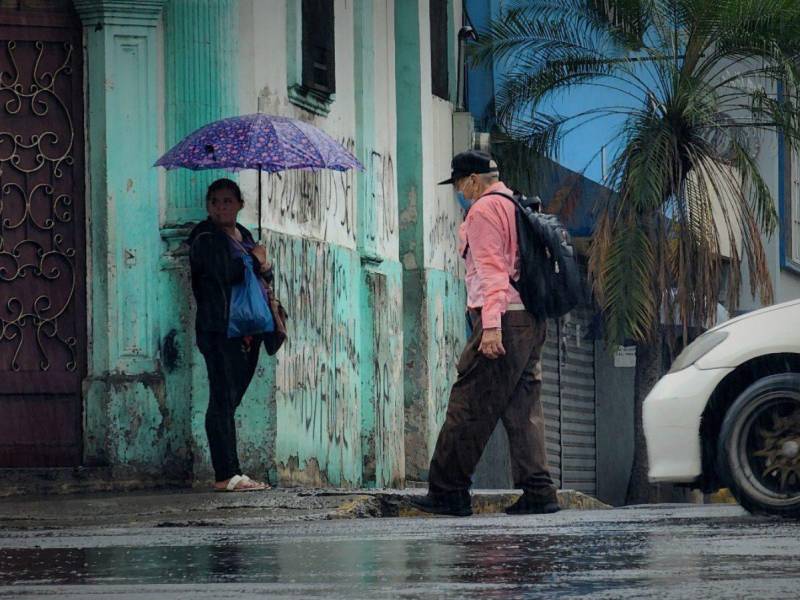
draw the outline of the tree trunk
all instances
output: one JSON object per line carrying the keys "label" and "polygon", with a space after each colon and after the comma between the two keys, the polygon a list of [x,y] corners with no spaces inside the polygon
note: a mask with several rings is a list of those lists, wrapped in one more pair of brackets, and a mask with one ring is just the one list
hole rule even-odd
{"label": "tree trunk", "polygon": [[656,488],[648,482],[648,463],[642,417],[643,401],[661,377],[662,368],[663,334],[659,330],[650,344],[641,344],[637,346],[637,359],[635,376],[634,397],[634,457],[625,504],[640,504],[658,501]]}

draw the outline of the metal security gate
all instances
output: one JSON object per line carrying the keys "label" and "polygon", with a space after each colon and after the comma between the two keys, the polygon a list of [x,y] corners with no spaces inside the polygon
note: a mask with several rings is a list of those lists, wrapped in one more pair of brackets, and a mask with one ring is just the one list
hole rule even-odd
{"label": "metal security gate", "polygon": [[561,412],[559,362],[559,340],[560,324],[553,320],[548,320],[548,327],[547,340],[543,349],[542,356],[543,386],[541,394],[546,422],[546,446],[551,475],[555,482],[561,487],[561,464],[562,460],[561,433]]}
{"label": "metal security gate", "polygon": [[85,224],[83,185],[83,103],[81,26],[71,14],[0,11],[0,467],[49,467],[79,465],[81,453],[81,382],[86,370],[85,245]]}
{"label": "metal security gate", "polygon": [[594,341],[590,334],[592,312],[590,307],[582,306],[572,311],[568,317],[559,322],[550,321],[548,327],[548,339],[543,354],[544,381],[542,395],[547,423],[547,451],[552,475],[563,489],[574,489],[594,495],[597,489],[596,460],[595,389],[595,366]]}
{"label": "metal security gate", "polygon": [[589,334],[592,314],[588,308],[580,307],[571,313],[568,321],[562,326],[561,361],[561,399],[562,487],[595,495],[597,487],[596,466],[595,376],[594,340]]}

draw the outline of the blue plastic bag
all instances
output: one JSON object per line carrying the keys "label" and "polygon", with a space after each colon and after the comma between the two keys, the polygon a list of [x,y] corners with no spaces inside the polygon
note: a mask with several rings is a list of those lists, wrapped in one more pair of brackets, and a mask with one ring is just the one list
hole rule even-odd
{"label": "blue plastic bag", "polygon": [[230,301],[230,306],[227,337],[233,338],[270,332],[274,331],[274,320],[261,285],[254,271],[252,257],[247,254],[241,257],[245,263],[245,273],[243,282],[232,287],[232,295]]}

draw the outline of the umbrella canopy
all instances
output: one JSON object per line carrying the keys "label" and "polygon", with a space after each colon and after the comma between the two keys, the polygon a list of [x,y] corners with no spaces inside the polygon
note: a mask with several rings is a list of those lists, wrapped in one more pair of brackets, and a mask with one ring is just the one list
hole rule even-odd
{"label": "umbrella canopy", "polygon": [[343,146],[324,132],[310,124],[291,118],[267,115],[259,113],[222,119],[203,126],[183,139],[158,160],[154,165],[167,168],[208,169],[255,169],[268,172],[276,172],[291,169],[328,169],[342,171],[355,168],[363,171],[361,163]]}

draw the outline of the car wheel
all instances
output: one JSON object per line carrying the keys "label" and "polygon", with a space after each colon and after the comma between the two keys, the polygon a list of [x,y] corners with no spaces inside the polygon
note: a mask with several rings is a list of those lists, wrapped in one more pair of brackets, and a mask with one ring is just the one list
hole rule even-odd
{"label": "car wheel", "polygon": [[800,518],[800,374],[789,373],[765,377],[753,384],[738,397],[725,416],[718,444],[718,469],[720,477],[740,504],[750,512]]}

